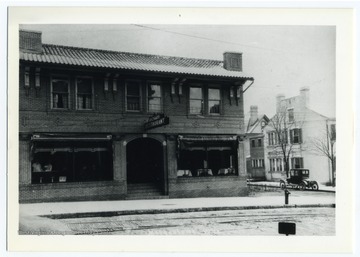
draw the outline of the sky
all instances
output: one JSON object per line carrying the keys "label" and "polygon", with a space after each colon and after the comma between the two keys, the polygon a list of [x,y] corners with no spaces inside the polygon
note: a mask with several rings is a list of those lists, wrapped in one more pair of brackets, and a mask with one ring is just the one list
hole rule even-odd
{"label": "sky", "polygon": [[336,89],[335,80],[336,31],[334,26],[271,26],[209,25],[159,25],[155,24],[95,25],[54,25],[21,25],[21,29],[42,31],[42,39],[44,43],[119,51],[197,58],[222,60],[224,51],[243,52],[243,69],[244,73],[254,78],[256,82],[244,93],[244,100],[245,116],[249,115],[250,105],[258,105],[259,114],[265,114],[270,117],[275,114],[276,104],[276,95],[284,94],[286,98],[298,95],[301,88],[307,86],[310,90],[310,107],[321,114],[330,117],[335,117],[335,93]]}

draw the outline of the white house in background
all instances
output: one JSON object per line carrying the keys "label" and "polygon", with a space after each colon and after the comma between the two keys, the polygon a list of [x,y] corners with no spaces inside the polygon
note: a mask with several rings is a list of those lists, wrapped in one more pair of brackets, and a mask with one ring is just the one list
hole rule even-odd
{"label": "white house in background", "polygon": [[[286,176],[284,156],[281,152],[281,139],[276,135],[274,121],[279,116],[284,118],[281,129],[284,138],[282,142],[286,142],[287,150],[289,154],[289,169],[294,168],[306,168],[310,170],[310,178],[323,184],[333,182],[335,175],[332,171],[330,159],[326,156],[314,150],[314,142],[320,139],[324,141],[324,145],[330,144],[329,139],[335,140],[336,127],[335,126],[336,122],[335,118],[329,118],[314,111],[308,107],[310,90],[307,88],[301,88],[300,95],[286,99],[283,94],[276,97],[276,114],[271,118],[269,123],[264,129],[266,179],[276,181]],[[332,137],[328,137],[331,132]]]}

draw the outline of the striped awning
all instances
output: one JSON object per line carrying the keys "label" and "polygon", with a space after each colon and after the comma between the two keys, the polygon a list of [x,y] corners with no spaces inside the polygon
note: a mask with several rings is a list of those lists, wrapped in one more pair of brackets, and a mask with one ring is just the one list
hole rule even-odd
{"label": "striped awning", "polygon": [[189,135],[183,136],[184,135],[179,135],[178,139],[181,141],[190,142],[215,142],[213,141],[219,142],[224,141],[228,142],[235,141],[237,140],[237,136],[232,135],[195,135],[187,136]]}
{"label": "striped awning", "polygon": [[70,134],[72,135],[64,134],[33,134],[31,138],[32,141],[99,141],[110,140],[112,139],[112,135],[97,135],[77,134]]}

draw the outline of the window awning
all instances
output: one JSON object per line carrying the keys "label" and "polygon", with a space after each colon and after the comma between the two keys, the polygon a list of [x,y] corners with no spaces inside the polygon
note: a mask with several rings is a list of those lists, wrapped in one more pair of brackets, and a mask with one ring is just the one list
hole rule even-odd
{"label": "window awning", "polygon": [[99,134],[97,135],[91,134],[93,135],[75,134],[34,134],[31,138],[32,141],[99,141],[110,140],[112,139],[112,135],[103,135]]}
{"label": "window awning", "polygon": [[189,142],[219,142],[223,141],[230,142],[235,141],[237,140],[237,136],[221,135],[195,135],[187,136],[189,135],[183,136],[184,135],[179,135],[178,138],[180,141]]}

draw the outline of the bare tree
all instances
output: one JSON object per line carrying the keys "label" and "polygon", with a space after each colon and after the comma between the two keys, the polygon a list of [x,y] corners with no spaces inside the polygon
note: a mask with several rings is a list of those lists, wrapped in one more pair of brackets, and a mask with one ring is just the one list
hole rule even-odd
{"label": "bare tree", "polygon": [[310,148],[314,153],[325,156],[328,158],[331,164],[331,168],[332,176],[331,183],[334,187],[335,186],[335,182],[336,162],[336,137],[335,126],[334,124],[334,129],[331,130],[330,131],[328,127],[320,137],[315,137],[311,138],[310,144]]}
{"label": "bare tree", "polygon": [[287,177],[289,177],[290,161],[290,157],[293,152],[294,145],[296,144],[301,146],[302,140],[302,132],[301,128],[303,123],[299,117],[295,117],[295,114],[286,110],[286,108],[281,108],[273,117],[270,121],[269,125],[271,129],[269,132],[270,141],[273,140],[274,149],[273,149],[272,153],[277,156],[282,156],[284,163],[284,167]]}

